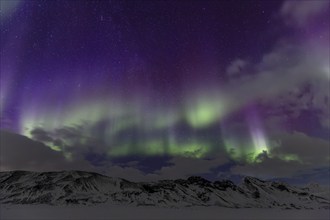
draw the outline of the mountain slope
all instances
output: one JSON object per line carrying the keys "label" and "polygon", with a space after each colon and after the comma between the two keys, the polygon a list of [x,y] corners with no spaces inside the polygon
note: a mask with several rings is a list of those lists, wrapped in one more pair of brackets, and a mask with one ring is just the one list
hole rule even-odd
{"label": "mountain slope", "polygon": [[54,205],[77,204],[83,204],[90,205],[99,203],[128,204],[136,206],[142,205],[147,206],[183,207],[184,206],[217,206],[242,208],[243,207],[253,207],[268,208],[277,207],[289,209],[314,209],[325,208],[329,209],[330,203],[328,199],[317,195],[317,193],[303,188],[294,187],[284,183],[264,181],[251,177],[245,177],[240,185],[235,185],[232,181],[226,180],[211,182],[200,177],[191,177],[186,180],[182,179],[172,180],[163,180],[155,182],[141,183],[130,182],[124,179],[107,177],[96,173],[77,171],[47,172],[12,171],[10,172],[0,172],[0,202],[14,204],[47,204]]}

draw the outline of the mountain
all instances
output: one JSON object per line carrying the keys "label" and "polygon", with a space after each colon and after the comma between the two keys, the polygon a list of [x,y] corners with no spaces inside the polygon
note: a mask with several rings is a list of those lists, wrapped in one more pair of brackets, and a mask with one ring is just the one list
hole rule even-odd
{"label": "mountain", "polygon": [[91,205],[99,203],[126,204],[124,205],[143,206],[182,207],[193,206],[217,206],[237,208],[250,208],[254,207],[263,208],[306,209],[319,209],[321,208],[330,209],[330,199],[317,195],[315,186],[312,193],[309,188],[302,188],[289,185],[285,183],[260,180],[252,177],[245,177],[240,185],[236,185],[228,180],[224,180],[212,182],[197,176],[189,177],[188,179],[166,180],[162,180],[155,182],[132,182],[124,179],[114,178],[91,172],[75,171],[49,172],[9,171],[11,172],[0,172],[0,202],[10,204],[36,204],[65,205],[78,204]]}

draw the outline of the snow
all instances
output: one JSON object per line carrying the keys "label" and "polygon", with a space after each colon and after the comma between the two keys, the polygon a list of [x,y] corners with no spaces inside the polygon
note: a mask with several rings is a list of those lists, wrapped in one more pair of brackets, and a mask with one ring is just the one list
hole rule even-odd
{"label": "snow", "polygon": [[138,207],[118,205],[101,204],[94,206],[83,206],[79,205],[69,206],[30,205],[9,205],[0,204],[0,219],[4,220],[8,219],[31,219],[35,220],[64,219],[119,219],[189,219],[201,219],[205,220],[214,219],[280,219],[295,219],[299,220],[312,219],[316,220],[321,219],[329,219],[330,210],[323,209],[315,210],[286,210],[274,208],[272,209],[263,209],[253,208],[247,209],[241,208],[241,209],[218,207],[200,207],[200,206],[185,208],[166,208],[142,206]]}
{"label": "snow", "polygon": [[79,206],[79,204],[88,206],[97,205],[101,203],[126,206],[151,206],[173,208],[181,208],[193,206],[212,206],[232,208],[251,208],[312,209],[317,210],[321,208],[328,210],[330,209],[330,201],[325,197],[321,197],[324,193],[317,185],[309,188],[302,188],[278,182],[264,181],[251,177],[245,177],[243,181],[240,185],[236,185],[227,181],[217,182],[211,182],[199,177],[191,177],[186,180],[172,180],[144,183],[136,183],[121,179],[108,177],[97,174],[80,171],[46,172],[42,173],[18,171],[20,172],[0,172],[0,202],[4,204],[26,204],[35,205],[40,204],[58,206]]}

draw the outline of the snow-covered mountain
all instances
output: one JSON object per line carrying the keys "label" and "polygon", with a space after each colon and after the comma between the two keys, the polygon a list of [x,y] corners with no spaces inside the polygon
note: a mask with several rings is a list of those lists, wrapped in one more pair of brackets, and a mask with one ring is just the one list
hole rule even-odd
{"label": "snow-covered mountain", "polygon": [[271,208],[276,207],[288,209],[316,209],[323,208],[330,209],[330,203],[328,198],[317,195],[317,192],[312,191],[308,188],[301,188],[278,182],[264,181],[251,177],[245,177],[240,185],[235,185],[232,181],[226,180],[211,182],[200,177],[190,177],[187,179],[167,180],[163,180],[155,182],[131,182],[124,179],[107,177],[96,173],[79,171],[44,172],[12,171],[10,172],[0,172],[0,202],[12,204],[46,204],[55,205],[78,204],[92,205],[99,203],[126,204],[137,206],[159,206],[172,207],[197,206],[218,206],[238,208],[249,207]]}

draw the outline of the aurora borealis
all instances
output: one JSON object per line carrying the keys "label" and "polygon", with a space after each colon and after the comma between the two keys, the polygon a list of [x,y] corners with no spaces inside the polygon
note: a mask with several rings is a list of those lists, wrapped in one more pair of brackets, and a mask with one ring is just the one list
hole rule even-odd
{"label": "aurora borealis", "polygon": [[[68,164],[82,161],[93,168],[119,175],[125,172],[145,178],[163,174],[172,169],[183,171],[177,176],[190,174],[227,175],[257,175],[269,177],[292,177],[304,171],[312,173],[317,169],[329,170],[329,70],[329,0],[309,1],[173,1],[69,1],[63,0],[47,1],[39,0],[33,1],[13,0],[1,2],[1,128],[42,143],[45,147],[64,157]],[[1,169],[18,168],[11,164],[2,164]],[[288,173],[281,175],[280,167],[290,167]],[[191,168],[183,166],[183,161],[191,164]],[[7,147],[4,140],[1,147]]]}

